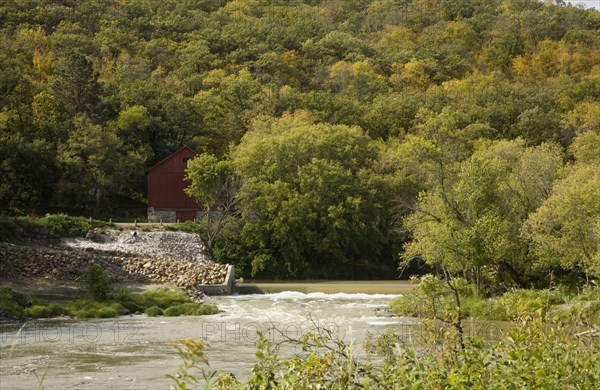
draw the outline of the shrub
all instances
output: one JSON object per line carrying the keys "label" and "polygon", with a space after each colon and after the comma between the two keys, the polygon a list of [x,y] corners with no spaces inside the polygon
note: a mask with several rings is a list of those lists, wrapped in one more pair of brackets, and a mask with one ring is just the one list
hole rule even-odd
{"label": "shrub", "polygon": [[195,314],[199,306],[198,304],[191,302],[189,303],[185,303],[178,306],[181,308],[183,316],[184,315],[197,315]]}
{"label": "shrub", "polygon": [[8,311],[11,315],[16,316],[21,316],[25,308],[32,305],[32,301],[31,298],[24,294],[15,291],[8,285],[0,285],[0,307]]}
{"label": "shrub", "polygon": [[155,290],[146,291],[141,294],[144,300],[146,306],[157,306],[163,309],[165,309],[169,307],[191,302],[190,298],[183,291],[162,289],[157,289]]}
{"label": "shrub", "polygon": [[128,289],[120,288],[112,293],[111,298],[119,303],[128,310],[133,313],[138,312],[142,312],[148,306],[145,301],[144,297],[140,294],[136,294]]}
{"label": "shrub", "polygon": [[216,305],[209,304],[211,305],[201,305],[195,310],[194,315],[210,315],[218,313],[218,309]]}
{"label": "shrub", "polygon": [[103,268],[98,264],[94,263],[88,267],[83,277],[84,284],[88,297],[95,300],[104,301],[109,298],[111,290],[109,277]]}
{"label": "shrub", "polygon": [[101,307],[96,310],[94,314],[95,319],[96,318],[111,318],[118,317],[121,313],[121,311],[116,309],[117,308],[112,307],[104,306],[106,307]]}
{"label": "shrub", "polygon": [[56,304],[44,305],[34,305],[25,309],[24,316],[34,318],[48,318],[55,317],[63,315],[70,315],[69,311],[63,306],[55,303]]}
{"label": "shrub", "polygon": [[[460,294],[462,316],[490,320],[509,320],[518,319],[537,311],[543,318],[553,306],[565,303],[566,293],[561,290],[532,290],[520,289],[512,291],[490,298],[486,298],[472,294],[469,287],[461,282],[461,279],[457,279],[456,284]],[[455,305],[454,299],[446,283],[442,280],[426,274],[421,280],[418,286],[410,292],[393,300],[390,305],[393,311],[398,315],[426,318],[432,316],[433,300],[435,300],[438,311],[443,312]]]}
{"label": "shrub", "polygon": [[51,230],[62,237],[82,237],[86,235],[89,230],[96,229],[117,228],[116,225],[102,221],[89,219],[82,217],[74,217],[63,214],[47,214],[45,217],[41,218],[37,221],[38,224]]}
{"label": "shrub", "polygon": [[71,302],[67,306],[67,308],[72,315],[78,318],[109,318],[118,317],[124,311],[124,307],[116,302],[100,302],[89,300],[80,300]]}
{"label": "shrub", "polygon": [[529,290],[519,289],[502,295],[493,299],[491,303],[493,313],[501,320],[517,319],[535,312],[539,312],[542,317],[545,317],[549,309],[553,306],[559,304],[564,303],[564,297],[558,292],[550,290]]}
{"label": "shrub", "polygon": [[165,230],[170,231],[180,231],[190,233],[198,233],[202,231],[202,225],[192,221],[186,221],[186,222],[174,224],[167,225],[165,226]]}
{"label": "shrub", "polygon": [[[461,349],[452,344],[431,344],[415,348],[401,344],[402,336],[388,331],[372,342],[370,353],[377,353],[379,364],[358,358],[351,346],[333,338],[331,333],[319,329],[297,340],[288,340],[296,345],[299,352],[286,360],[277,355],[277,346],[261,335],[251,376],[245,383],[238,382],[233,376],[209,370],[209,362],[204,355],[205,342],[201,340],[178,340],[176,344],[182,363],[176,375],[166,375],[182,388],[251,389],[301,389],[316,388],[339,389],[465,389],[469,388],[488,389],[528,388],[551,389],[575,388],[580,389],[596,388],[600,377],[600,351],[591,339],[581,340],[573,337],[569,329],[558,327],[550,333],[539,316],[513,324],[513,329],[493,344],[481,338],[468,338]],[[434,340],[426,334],[423,340]]]}
{"label": "shrub", "polygon": [[148,316],[151,317],[160,316],[164,314],[162,309],[156,306],[152,306],[152,307],[147,308],[144,313]]}
{"label": "shrub", "polygon": [[182,315],[192,315],[197,316],[204,315],[215,314],[219,311],[215,305],[208,305],[192,303],[186,303],[177,306],[182,310]]}
{"label": "shrub", "polygon": [[28,223],[28,221],[22,219],[12,218],[0,216],[0,242],[6,242],[14,244],[22,244],[23,241],[21,240],[19,232],[21,230],[25,230],[31,226],[31,223]]}
{"label": "shrub", "polygon": [[164,315],[167,316],[179,316],[183,314],[183,309],[179,305],[177,306],[171,306],[164,310]]}

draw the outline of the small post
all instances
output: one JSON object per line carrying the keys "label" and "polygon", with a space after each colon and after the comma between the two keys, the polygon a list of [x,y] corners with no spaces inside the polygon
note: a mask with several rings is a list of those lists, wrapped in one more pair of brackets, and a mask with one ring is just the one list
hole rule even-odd
{"label": "small post", "polygon": [[179,224],[180,222],[179,218],[178,220],[177,218],[176,223]]}
{"label": "small post", "polygon": [[109,218],[109,223],[112,224],[112,218]]}
{"label": "small post", "polygon": [[134,219],[134,226],[137,227],[137,219]]}
{"label": "small post", "polygon": [[160,226],[164,225],[163,224],[163,221],[161,217],[160,222]]}

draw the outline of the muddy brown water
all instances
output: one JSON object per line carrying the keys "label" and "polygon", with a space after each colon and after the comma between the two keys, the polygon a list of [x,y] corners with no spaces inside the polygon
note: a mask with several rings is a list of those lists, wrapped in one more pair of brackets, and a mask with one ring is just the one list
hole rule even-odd
{"label": "muddy brown water", "polygon": [[[311,283],[258,283],[247,286],[264,292],[260,294],[243,293],[225,297],[213,297],[208,300],[216,304],[222,312],[215,315],[195,317],[147,317],[143,315],[121,317],[116,319],[75,321],[40,320],[17,325],[2,325],[0,332],[0,389],[34,389],[41,383],[47,389],[168,389],[173,382],[164,375],[176,373],[182,362],[172,344],[177,339],[203,339],[208,343],[204,354],[210,362],[210,368],[222,372],[232,372],[239,380],[247,379],[256,360],[255,353],[259,330],[274,342],[300,337],[318,326],[331,330],[334,336],[354,346],[359,355],[365,339],[391,328],[401,332],[406,343],[419,342],[419,324],[412,319],[389,316],[388,310],[390,301],[411,286],[398,282],[364,283],[360,292],[355,282],[315,282]],[[280,351],[281,357],[289,357],[296,351],[293,345],[283,343]]]}

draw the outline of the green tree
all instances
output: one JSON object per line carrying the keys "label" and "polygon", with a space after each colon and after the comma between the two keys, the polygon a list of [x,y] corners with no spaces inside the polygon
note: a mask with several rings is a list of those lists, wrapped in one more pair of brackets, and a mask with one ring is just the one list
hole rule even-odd
{"label": "green tree", "polygon": [[79,52],[75,52],[68,57],[59,62],[57,72],[53,75],[49,81],[52,91],[61,105],[62,110],[70,117],[83,112],[90,114],[95,112],[96,105],[99,103],[100,85],[97,81],[98,74],[94,71],[91,61],[83,54]]}
{"label": "green tree", "polygon": [[379,138],[386,139],[393,137],[403,137],[412,127],[411,123],[415,118],[419,108],[423,101],[421,94],[414,91],[405,91],[402,93],[380,94],[374,100],[370,110],[366,113],[364,118],[365,126],[370,136],[375,139]]}
{"label": "green tree", "polygon": [[105,209],[109,206],[112,195],[120,194],[133,195],[129,189],[132,183],[139,182],[136,178],[143,177],[144,172],[142,163],[139,155],[125,151],[122,141],[115,133],[94,123],[84,114],[80,114],[73,119],[73,128],[67,141],[59,147],[57,161],[61,170],[61,178],[58,184],[58,202],[61,207],[86,207],[93,206],[99,209]]}
{"label": "green tree", "polygon": [[185,190],[187,194],[195,198],[202,206],[204,213],[201,222],[203,226],[201,234],[210,256],[214,259],[214,246],[226,225],[239,215],[239,193],[241,181],[233,169],[232,164],[229,160],[219,160],[212,154],[201,154],[188,162],[186,177],[192,183]]}
{"label": "green tree", "polygon": [[384,237],[380,229],[381,215],[380,192],[368,169],[371,160],[376,157],[376,149],[367,136],[359,129],[338,125],[316,124],[305,114],[298,113],[293,115],[284,115],[281,119],[264,118],[255,122],[238,147],[233,150],[232,160],[242,178],[241,199],[244,222],[244,236],[248,247],[252,248],[252,268],[255,275],[272,275],[278,277],[321,278],[366,277],[385,264],[378,264],[384,243]]}
{"label": "green tree", "polygon": [[36,140],[29,142],[17,137],[0,137],[0,213],[23,214],[42,212],[49,207],[53,192],[56,178],[55,153],[47,143],[41,140]]}
{"label": "green tree", "polygon": [[537,258],[537,266],[542,269],[559,269],[584,272],[588,284],[592,277],[600,277],[600,136],[598,131],[588,131],[576,138],[571,150],[577,160],[573,165],[566,167],[561,178],[553,186],[551,195],[527,220],[523,230],[524,235],[533,242]]}
{"label": "green tree", "polygon": [[527,241],[520,238],[520,229],[528,214],[536,209],[547,196],[559,169],[562,165],[562,156],[559,148],[551,144],[527,149],[521,140],[484,143],[470,158],[458,164],[456,175],[451,180],[420,194],[418,208],[406,218],[406,223],[414,238],[405,248],[404,258],[409,259],[415,256],[421,256],[430,264],[441,265],[454,273],[459,273],[476,282],[479,290],[489,278],[492,270],[505,271],[518,285],[522,281],[521,277],[531,270]]}

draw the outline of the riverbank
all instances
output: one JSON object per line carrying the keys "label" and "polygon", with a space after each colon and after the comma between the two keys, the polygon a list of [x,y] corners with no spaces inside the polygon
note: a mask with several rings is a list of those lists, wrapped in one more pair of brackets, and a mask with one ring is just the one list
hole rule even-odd
{"label": "riverbank", "polygon": [[[181,290],[155,287],[153,289],[145,288],[141,291],[135,292],[129,288],[112,286],[101,269],[97,267],[87,271],[86,284],[82,289],[75,286],[48,286],[54,300],[53,302],[46,299],[39,289],[26,288],[18,283],[8,284],[0,284],[0,323],[25,322],[35,319],[61,318],[66,319],[111,318],[133,314],[145,314],[149,316],[160,316],[199,315],[214,314],[219,310],[213,305],[205,305],[202,299],[194,299],[187,293]],[[40,295],[24,294],[23,289]],[[14,287],[21,288],[17,291]]]}
{"label": "riverbank", "polygon": [[[85,240],[54,241],[48,245],[37,244],[26,246],[0,242],[0,273],[4,281],[9,281],[15,278],[24,278],[35,277],[62,282],[78,282],[86,268],[93,264],[101,265],[113,281],[119,283],[163,283],[186,289],[193,289],[203,285],[211,285],[224,283],[228,268],[226,264],[218,264],[203,258],[194,257],[184,243],[198,239],[184,232],[163,232],[157,234],[153,232],[155,245],[149,241],[144,241],[142,246],[136,246],[136,251],[115,250],[115,246],[107,242],[105,247],[97,243],[92,248]],[[164,247],[168,242],[172,251],[166,251]],[[151,233],[136,233],[139,238]],[[125,248],[126,244],[119,242],[117,247]]]}

